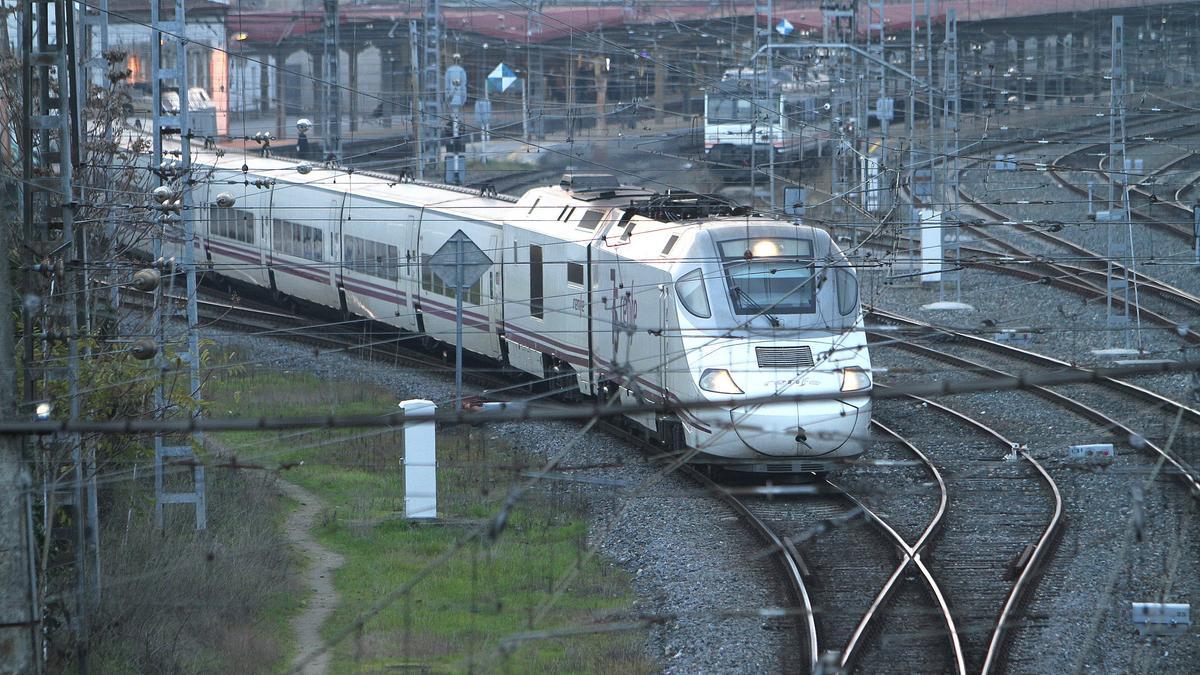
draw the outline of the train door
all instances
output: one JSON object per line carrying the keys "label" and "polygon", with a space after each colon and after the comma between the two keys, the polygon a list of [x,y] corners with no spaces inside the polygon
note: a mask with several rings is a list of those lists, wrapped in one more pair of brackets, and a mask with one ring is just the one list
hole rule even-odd
{"label": "train door", "polygon": [[671,290],[670,284],[660,284],[658,288],[659,294],[659,320],[657,333],[658,353],[658,383],[665,395],[668,390],[668,376],[672,366],[669,362],[670,351],[668,347],[669,320],[668,322],[669,311],[672,305],[670,296]]}
{"label": "train door", "polygon": [[[493,265],[488,271],[484,280],[484,286],[482,290],[485,295],[486,311],[490,333],[494,336],[499,336],[499,327],[503,321],[501,290],[499,286],[501,280],[502,260],[503,251],[501,234],[497,233],[489,236],[486,252],[489,258],[493,261]],[[497,339],[497,349],[499,349],[499,343]]]}
{"label": "train door", "polygon": [[335,287],[338,297],[338,307],[344,318],[349,318],[350,308],[348,304],[345,283],[346,268],[344,263],[345,259],[344,251],[346,246],[344,239],[345,234],[344,221],[353,218],[353,201],[349,190],[342,196],[341,207],[331,212],[329,243],[330,268],[333,272]]}
{"label": "train door", "polygon": [[403,293],[407,303],[406,311],[402,311],[402,328],[416,332],[425,332],[420,309],[420,301],[422,273],[420,246],[421,231],[423,226],[425,209],[422,207],[410,212],[404,221],[405,225],[402,240],[404,264]]}
{"label": "train door", "polygon": [[277,290],[276,278],[275,276],[273,252],[275,246],[274,237],[274,230],[272,226],[275,198],[277,188],[274,182],[267,192],[265,207],[261,211],[260,217],[261,237],[260,257],[262,266],[266,276],[264,285],[273,291]]}

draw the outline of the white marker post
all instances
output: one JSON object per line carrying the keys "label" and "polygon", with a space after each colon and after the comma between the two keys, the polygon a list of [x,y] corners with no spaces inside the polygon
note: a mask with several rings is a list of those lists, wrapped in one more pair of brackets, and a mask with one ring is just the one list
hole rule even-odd
{"label": "white marker post", "polygon": [[436,428],[433,418],[437,407],[432,401],[420,399],[402,401],[399,406],[404,412],[405,419],[404,432],[404,456],[402,460],[405,480],[405,518],[410,519],[437,519],[436,448]]}

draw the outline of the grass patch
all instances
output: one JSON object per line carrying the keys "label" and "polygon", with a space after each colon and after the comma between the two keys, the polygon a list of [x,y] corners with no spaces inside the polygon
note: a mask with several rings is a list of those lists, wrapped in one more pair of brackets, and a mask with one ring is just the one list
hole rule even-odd
{"label": "grass patch", "polygon": [[94,672],[270,672],[283,670],[293,646],[288,624],[305,597],[295,578],[300,563],[282,533],[282,521],[294,504],[277,493],[274,475],[216,469],[207,472],[208,530],[194,531],[194,513],[189,506],[167,507],[164,529],[155,527],[153,475],[118,485],[107,493],[109,517],[102,520],[101,549],[104,584],[100,601],[89,620],[94,630],[88,643]]}
{"label": "grass patch", "polygon": [[[334,647],[332,672],[382,671],[392,669],[543,671],[638,673],[657,670],[643,655],[644,634],[641,630],[517,641],[502,649],[505,638],[532,631],[552,631],[617,621],[626,616],[634,600],[628,575],[601,558],[584,560],[587,532],[585,500],[571,488],[558,485],[529,493],[517,506],[500,538],[468,545],[374,618],[358,633]],[[322,543],[346,557],[334,580],[342,601],[323,631],[330,639],[382,598],[407,583],[466,534],[495,514],[522,467],[534,465],[537,457],[480,428],[439,429],[439,524],[415,524],[403,519],[402,433],[385,430],[324,430],[298,434],[223,434],[223,444],[237,449],[240,460],[295,463],[284,477],[318,494],[327,506],[314,533]],[[226,377],[208,387],[214,409],[257,415],[390,413],[396,409],[397,394],[357,382],[327,382],[310,375],[261,369]],[[580,573],[553,601],[555,583],[576,566]],[[546,606],[550,607],[540,622],[534,618]]]}

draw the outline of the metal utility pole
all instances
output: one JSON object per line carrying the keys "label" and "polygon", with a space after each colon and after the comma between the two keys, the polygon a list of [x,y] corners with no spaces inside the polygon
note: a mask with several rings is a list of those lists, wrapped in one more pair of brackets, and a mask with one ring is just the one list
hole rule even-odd
{"label": "metal utility pole", "polygon": [[340,94],[340,52],[338,0],[323,0],[324,4],[322,61],[324,78],[321,108],[325,161],[339,162],[342,157]]}
{"label": "metal utility pole", "polygon": [[[834,199],[832,207],[836,222],[845,222],[847,215],[845,203],[853,179],[855,160],[853,140],[846,137],[846,106],[852,102],[849,93],[854,68],[845,61],[854,57],[848,50],[829,50],[827,58],[830,68],[831,97],[830,124],[831,135],[836,139],[836,147],[831,158],[831,193]],[[852,44],[856,36],[856,3],[823,1],[821,6],[823,22],[823,42],[827,44],[834,43]],[[857,229],[853,238],[857,239]]]}
{"label": "metal utility pole", "polygon": [[[35,254],[27,263],[24,311],[25,375],[26,401],[37,415],[47,417],[53,414],[50,383],[67,381],[69,417],[74,421],[80,420],[80,347],[82,328],[87,325],[86,306],[81,297],[80,275],[84,266],[84,236],[75,223],[77,203],[72,169],[79,165],[81,112],[78,96],[78,65],[75,58],[74,3],[67,0],[24,0],[22,10],[22,100],[25,123],[21,129],[23,214],[25,225],[24,245]],[[65,473],[57,463],[51,463],[46,491],[46,522],[57,516],[50,508],[69,508],[74,526],[72,541],[76,579],[73,623],[78,671],[88,672],[87,553],[91,534],[86,525],[82,438],[77,432],[50,439],[55,448],[69,449],[70,467]],[[67,348],[66,366],[53,354],[56,346],[64,341]],[[41,343],[41,360],[35,360],[35,343]],[[66,489],[60,489],[58,481],[67,478]],[[47,536],[53,536],[52,528],[47,527]]]}
{"label": "metal utility pole", "polygon": [[[957,19],[955,8],[947,8],[943,48],[942,147],[942,160],[943,178],[940,182],[941,188],[940,197],[945,200],[940,221],[943,246],[943,254],[949,252],[957,269],[960,248],[960,229],[957,223],[957,206],[959,135],[960,112],[961,107],[958,59]],[[940,294],[944,300],[946,281],[954,281],[956,301],[961,303],[961,271],[956,269],[944,269],[939,278]]]}
{"label": "metal utility pole", "polygon": [[[1108,206],[1106,231],[1107,245],[1106,286],[1106,315],[1110,347],[1114,330],[1120,328],[1125,337],[1125,348],[1131,347],[1129,335],[1132,255],[1132,229],[1127,194],[1121,194],[1128,184],[1128,177],[1122,177],[1126,156],[1126,81],[1123,16],[1115,14],[1112,18],[1111,39],[1111,80],[1110,90],[1108,171],[1109,175]],[[1125,223],[1127,232],[1117,232],[1116,224]],[[1121,306],[1119,312],[1114,306],[1119,296]]]}
{"label": "metal utility pole", "polygon": [[[533,39],[543,32],[542,11],[545,1],[539,0],[536,7],[527,10],[526,40],[526,73],[522,83],[528,90],[528,96],[524,97],[525,115],[530,123],[526,125],[528,129],[524,140],[528,141],[531,135],[537,140],[545,140],[544,109],[544,72],[543,49],[534,46]],[[529,113],[530,109],[537,112],[532,117]]]}
{"label": "metal utility pole", "polygon": [[886,211],[884,178],[883,169],[890,164],[888,141],[888,125],[892,118],[892,104],[887,95],[887,72],[885,50],[884,11],[884,0],[867,0],[866,26],[867,50],[874,60],[863,65],[870,75],[866,92],[868,103],[880,125],[879,140],[876,153],[868,151],[865,168],[868,173],[863,205],[870,211]]}
{"label": "metal utility pole", "polygon": [[[767,0],[766,5],[762,8],[767,18],[766,24],[767,54],[767,76],[764,82],[765,86],[765,99],[768,103],[767,120],[769,133],[768,156],[769,191],[769,206],[771,215],[776,216],[776,191],[775,138],[777,133],[782,131],[782,114],[779,108],[779,101],[777,96],[774,92],[773,82],[774,76],[773,36],[775,31],[774,26],[773,0]],[[753,158],[754,150],[754,139],[751,137],[751,152]],[[758,6],[756,9],[755,31],[758,31],[757,22]]]}
{"label": "metal utility pole", "polygon": [[[105,86],[111,65],[106,58],[109,46],[108,21],[109,17],[108,0],[96,0],[94,8],[79,3],[79,10],[84,14],[77,24],[76,44],[83,50],[80,68],[81,106],[86,102],[88,86]],[[93,601],[99,603],[101,590],[101,563],[99,534],[97,469],[95,443],[89,443],[86,448],[85,464],[89,542],[91,548],[93,579]],[[89,247],[85,245],[82,250],[84,265],[82,281],[84,293],[83,298],[89,318],[93,306],[90,295],[92,284],[89,260]],[[114,211],[110,213],[104,227],[110,241],[116,241],[117,229]],[[114,309],[119,306],[120,288],[117,283],[110,283],[108,305]],[[118,267],[114,260],[107,263],[109,281],[116,281]],[[105,141],[113,141],[114,130],[111,125],[105,128]],[[85,142],[86,127],[81,124],[79,129],[81,142]],[[85,329],[90,333],[93,325],[89,322]]]}
{"label": "metal utility pole", "polygon": [[419,100],[418,107],[420,119],[418,134],[418,147],[417,178],[424,178],[427,170],[436,174],[434,165],[438,162],[441,143],[440,139],[444,127],[440,113],[442,72],[440,65],[441,39],[442,34],[440,0],[425,0],[422,30],[419,37],[420,51],[413,64],[419,64]]}
{"label": "metal utility pole", "polygon": [[[189,364],[191,405],[187,407],[189,416],[199,416],[200,379],[197,322],[197,289],[194,256],[196,242],[190,192],[191,166],[186,39],[185,0],[174,0],[174,17],[168,21],[161,20],[158,2],[151,2],[152,157],[151,166],[161,184],[154,192],[162,211],[161,224],[153,228],[152,249],[155,263],[163,273],[163,279],[172,289],[180,266],[185,276],[186,291],[187,351],[180,356]],[[202,434],[196,433],[182,445],[168,445],[169,439],[160,433],[154,436],[156,525],[163,527],[165,505],[183,503],[194,504],[196,530],[206,529],[205,473],[202,464],[190,461],[194,485],[191,491],[167,492],[164,485],[166,465],[172,461],[195,460],[192,443],[202,444]],[[167,346],[166,321],[173,312],[168,306],[171,294],[161,282],[157,288],[153,323],[156,345],[154,364],[159,374],[154,396],[155,416],[162,419],[171,400],[167,385],[168,363],[164,352]],[[170,230],[172,239],[181,241],[180,261],[163,259],[164,236]],[[164,110],[162,94],[173,82],[179,93],[179,110]],[[178,150],[164,150],[164,139],[178,136]],[[171,60],[164,65],[164,47]]]}
{"label": "metal utility pole", "polygon": [[[33,538],[28,523],[32,521],[27,515],[31,509],[31,487],[21,436],[5,434],[0,436],[0,653],[4,653],[4,667],[15,673],[36,672],[39,638],[39,615],[34,593],[35,583],[32,550]],[[9,215],[0,215],[0,273],[0,297],[5,320],[0,321],[0,395],[0,420],[20,420],[16,403],[15,378],[16,368],[13,322],[8,320],[13,300],[19,296],[11,286],[8,246],[18,240],[14,218]]]}

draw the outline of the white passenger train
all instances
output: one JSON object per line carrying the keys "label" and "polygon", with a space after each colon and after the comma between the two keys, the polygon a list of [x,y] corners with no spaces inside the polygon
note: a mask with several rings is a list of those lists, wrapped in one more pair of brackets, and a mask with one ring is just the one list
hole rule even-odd
{"label": "white passenger train", "polygon": [[[429,257],[460,229],[495,262],[481,280],[464,294],[464,348],[541,379],[563,373],[582,396],[617,396],[622,403],[663,403],[662,413],[631,415],[631,420],[678,450],[695,449],[694,460],[746,471],[791,473],[828,470],[831,463],[860,455],[867,443],[872,381],[854,271],[825,230],[746,215],[713,216],[713,203],[694,195],[658,195],[624,185],[607,175],[565,175],[561,185],[534,189],[517,199],[324,168],[301,174],[295,164],[281,159],[200,156],[215,168],[196,193],[197,261],[212,273],[453,343],[455,296],[429,268]],[[828,396],[816,401],[737,405],[736,399],[801,393]],[[732,405],[689,409],[686,402],[732,400]],[[215,205],[222,191],[236,196],[233,208]]]}

